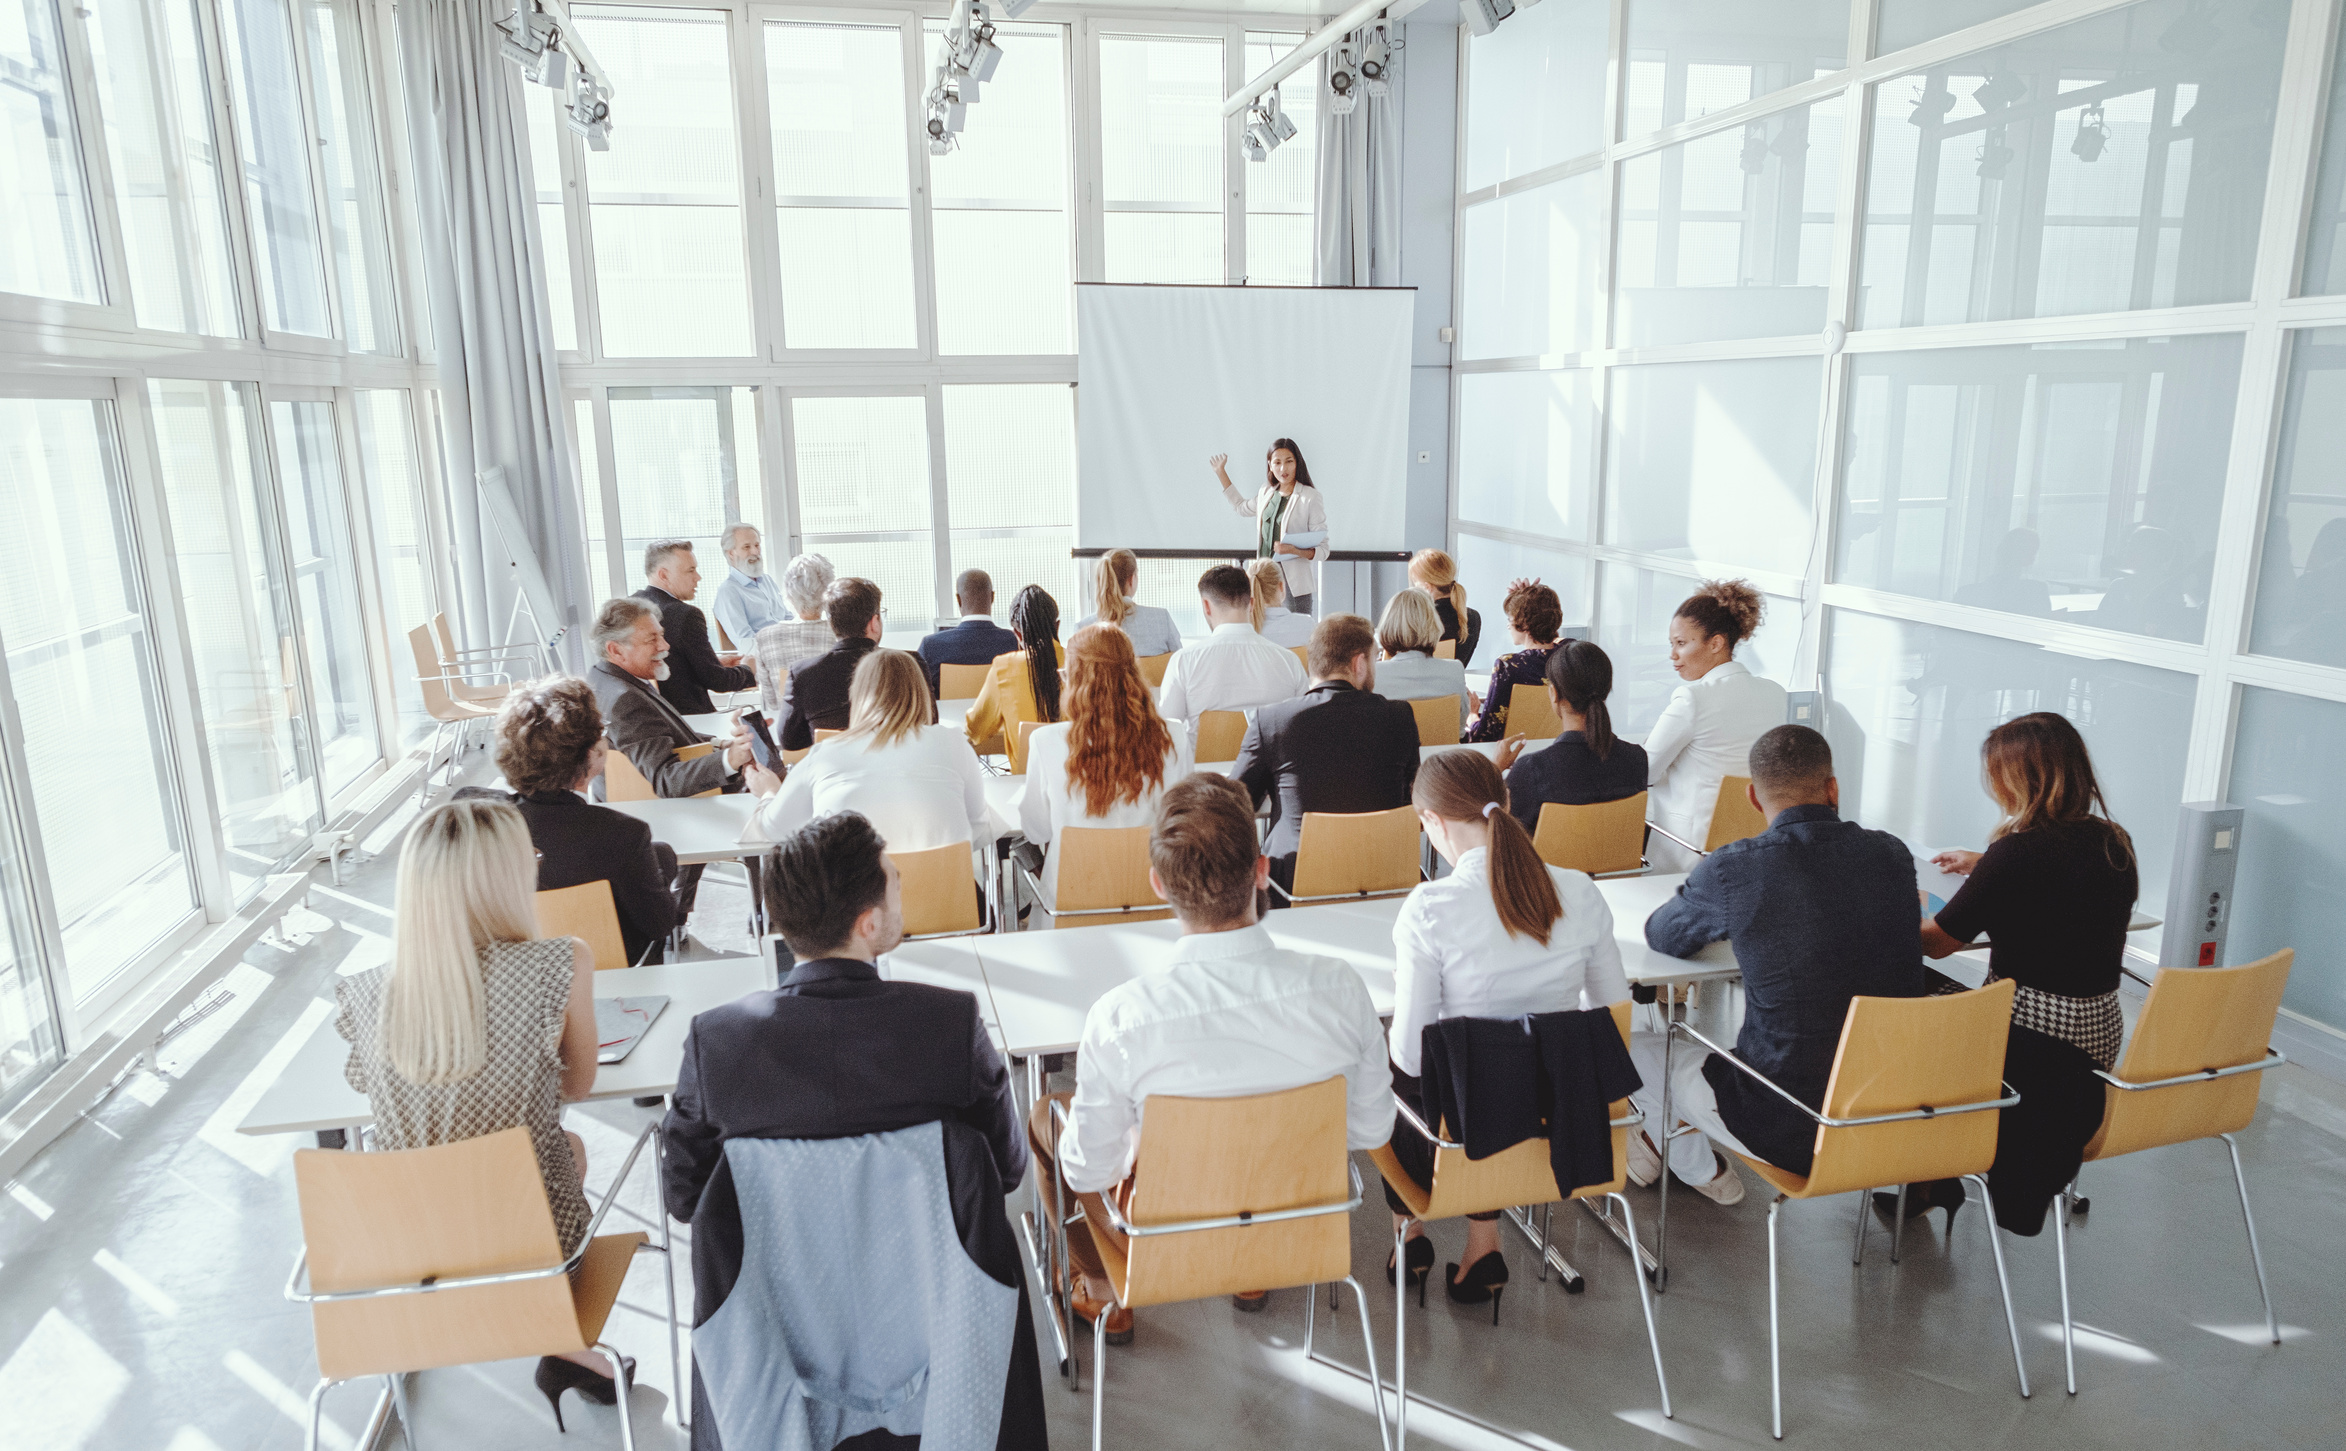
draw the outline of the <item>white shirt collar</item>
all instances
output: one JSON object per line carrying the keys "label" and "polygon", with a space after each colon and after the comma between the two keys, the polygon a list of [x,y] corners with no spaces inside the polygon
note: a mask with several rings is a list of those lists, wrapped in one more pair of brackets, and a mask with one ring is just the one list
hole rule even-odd
{"label": "white shirt collar", "polygon": [[1720,683],[1730,679],[1746,677],[1751,673],[1739,660],[1730,659],[1713,668],[1690,684],[1703,685]]}
{"label": "white shirt collar", "polygon": [[1258,923],[1247,927],[1223,932],[1186,934],[1177,940],[1171,962],[1219,960],[1253,955],[1273,950],[1274,944],[1266,928]]}
{"label": "white shirt collar", "polygon": [[966,623],[980,621],[987,623],[993,623],[992,615],[988,614],[964,614],[960,616],[960,623]]}
{"label": "white shirt collar", "polygon": [[1216,625],[1211,632],[1211,637],[1223,637],[1237,634],[1254,635],[1258,633],[1250,622],[1238,621]]}

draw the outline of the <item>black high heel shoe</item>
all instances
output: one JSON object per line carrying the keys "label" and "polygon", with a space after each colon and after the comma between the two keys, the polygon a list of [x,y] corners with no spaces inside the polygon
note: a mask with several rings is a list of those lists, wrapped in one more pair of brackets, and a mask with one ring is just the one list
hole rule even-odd
{"label": "black high heel shoe", "polygon": [[[1947,1229],[1951,1236],[1954,1216],[1968,1200],[1962,1180],[1958,1178],[1920,1182],[1907,1186],[1905,1217],[1909,1221],[1922,1217],[1933,1209],[1944,1208],[1948,1214]],[[1898,1193],[1894,1191],[1875,1191],[1872,1195],[1872,1207],[1885,1222],[1895,1222],[1898,1215]]]}
{"label": "black high heel shoe", "polygon": [[[566,1433],[560,1406],[560,1397],[564,1391],[575,1390],[596,1404],[607,1406],[615,1405],[618,1398],[617,1383],[613,1378],[572,1361],[552,1356],[541,1357],[535,1375],[535,1385],[548,1400],[560,1431]],[[631,1357],[621,1357],[621,1363],[631,1384],[634,1378],[635,1362]]]}
{"label": "black high heel shoe", "polygon": [[[1409,1286],[1417,1291],[1421,1309],[1426,1301],[1426,1284],[1434,1259],[1434,1249],[1429,1239],[1422,1235],[1405,1241],[1406,1255],[1406,1270]],[[1395,1264],[1389,1259],[1387,1275],[1389,1285],[1396,1282]]]}
{"label": "black high heel shoe", "polygon": [[1463,1277],[1458,1274],[1459,1266],[1453,1262],[1447,1266],[1445,1278],[1446,1290],[1451,1301],[1460,1304],[1479,1304],[1487,1300],[1492,1304],[1494,1327],[1498,1321],[1499,1300],[1509,1277],[1503,1254],[1494,1250],[1480,1259],[1467,1269]]}

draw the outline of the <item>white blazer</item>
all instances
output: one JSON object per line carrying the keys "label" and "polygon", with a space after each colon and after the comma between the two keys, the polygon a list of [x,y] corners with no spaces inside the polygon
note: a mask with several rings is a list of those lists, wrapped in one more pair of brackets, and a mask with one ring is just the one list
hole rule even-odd
{"label": "white blazer", "polygon": [[[1649,763],[1649,820],[1699,847],[1707,836],[1720,782],[1727,775],[1749,775],[1749,751],[1760,735],[1787,720],[1787,691],[1776,682],[1753,675],[1740,661],[1728,660],[1696,680],[1679,685],[1644,743]],[[1658,872],[1691,871],[1697,858],[1658,835],[1649,845],[1649,858]]]}
{"label": "white blazer", "polygon": [[[1323,498],[1314,486],[1297,483],[1281,527],[1281,533],[1324,532],[1329,529]],[[1308,556],[1276,556],[1289,596],[1316,594],[1316,564],[1329,558],[1333,544],[1325,541],[1308,552]],[[1256,543],[1259,548],[1261,520],[1279,498],[1276,488],[1266,484],[1250,503],[1234,486],[1225,486],[1223,494],[1238,514],[1255,519]]]}

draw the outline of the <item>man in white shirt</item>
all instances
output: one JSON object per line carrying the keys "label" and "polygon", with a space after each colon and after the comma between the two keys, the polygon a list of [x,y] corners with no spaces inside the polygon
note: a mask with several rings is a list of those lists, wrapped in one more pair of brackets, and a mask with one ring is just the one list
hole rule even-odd
{"label": "man in white shirt", "polygon": [[1193,743],[1197,716],[1211,710],[1248,710],[1300,696],[1311,683],[1302,663],[1292,650],[1264,638],[1252,626],[1252,588],[1246,572],[1231,565],[1218,565],[1205,571],[1199,582],[1200,600],[1211,628],[1207,640],[1181,648],[1167,664],[1160,703],[1161,713],[1168,719],[1188,722]]}
{"label": "man in white shirt", "polygon": [[[1099,1195],[1128,1193],[1144,1100],[1154,1095],[1218,1098],[1277,1092],[1342,1076],[1346,1080],[1348,1148],[1374,1148],[1390,1140],[1394,1115],[1383,1031],[1361,977],[1344,961],[1278,949],[1257,919],[1269,869],[1257,843],[1252,806],[1242,786],[1209,772],[1188,777],[1166,791],[1150,841],[1150,886],[1170,904],[1184,931],[1169,960],[1112,989],[1092,1004],[1080,1037],[1076,1088],[1038,1103],[1028,1123],[1046,1196],[1056,1192],[1051,1101],[1068,1102],[1071,1123],[1066,1155],[1067,1188],[1080,1195],[1086,1221],[1069,1232],[1070,1257],[1083,1280],[1071,1293],[1076,1313],[1088,1321],[1105,1311],[1110,1297],[1094,1235],[1114,1236]],[[1131,1339],[1131,1312],[1117,1306],[1105,1326],[1113,1344]],[[1266,1294],[1237,1297],[1239,1309],[1260,1310]]]}
{"label": "man in white shirt", "polygon": [[718,588],[711,608],[733,650],[746,653],[754,648],[757,633],[767,626],[795,618],[782,595],[777,582],[763,569],[761,536],[754,526],[738,522],[727,527],[721,539],[721,549],[730,566],[727,577]]}

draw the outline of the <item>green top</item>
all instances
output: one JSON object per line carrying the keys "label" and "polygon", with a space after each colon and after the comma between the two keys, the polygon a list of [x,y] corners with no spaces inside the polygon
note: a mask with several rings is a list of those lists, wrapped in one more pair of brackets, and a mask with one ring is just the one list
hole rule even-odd
{"label": "green top", "polygon": [[1276,546],[1281,536],[1284,516],[1294,496],[1290,493],[1280,495],[1270,509],[1261,515],[1261,535],[1259,546],[1258,558],[1276,558]]}

